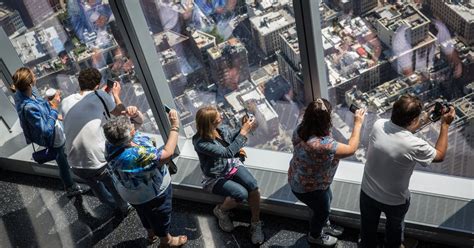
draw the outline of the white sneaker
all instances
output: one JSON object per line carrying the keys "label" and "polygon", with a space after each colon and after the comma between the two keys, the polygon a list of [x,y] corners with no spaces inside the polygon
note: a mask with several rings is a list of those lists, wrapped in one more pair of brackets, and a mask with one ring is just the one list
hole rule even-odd
{"label": "white sneaker", "polygon": [[234,227],[233,223],[230,218],[229,215],[230,214],[226,211],[221,210],[220,205],[216,205],[216,206],[213,210],[214,215],[217,217],[219,226],[222,230],[226,232],[230,232],[233,231]]}
{"label": "white sneaker", "polygon": [[332,224],[328,221],[325,226],[324,226],[322,230],[324,234],[325,233],[336,237],[342,235],[344,228],[343,227]]}
{"label": "white sneaker", "polygon": [[260,222],[251,223],[251,229],[250,227],[251,235],[251,240],[254,245],[259,245],[263,243],[264,241],[264,234],[262,229],[263,223],[262,221],[258,221]]}
{"label": "white sneaker", "polygon": [[321,246],[324,247],[331,247],[335,245],[337,243],[338,239],[330,235],[325,234],[321,234],[321,236],[317,238],[313,238],[310,234],[308,234],[307,239],[308,243]]}

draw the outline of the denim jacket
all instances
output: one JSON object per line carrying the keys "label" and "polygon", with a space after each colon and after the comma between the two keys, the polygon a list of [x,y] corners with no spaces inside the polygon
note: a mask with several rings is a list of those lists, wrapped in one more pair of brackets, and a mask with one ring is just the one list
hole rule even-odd
{"label": "denim jacket", "polygon": [[221,125],[217,130],[221,136],[230,146],[224,147],[219,141],[201,137],[196,134],[193,138],[193,142],[194,148],[198,155],[202,172],[205,176],[214,178],[222,175],[225,171],[228,165],[229,158],[234,158],[238,153],[241,148],[243,148],[247,140],[248,139],[240,134],[240,129],[231,130],[229,126]]}
{"label": "denim jacket", "polygon": [[58,112],[50,107],[49,103],[40,96],[37,87],[32,87],[32,97],[29,97],[20,91],[16,92],[14,97],[16,110],[19,116],[20,124],[24,132],[28,144],[33,142],[39,145],[49,147],[53,147],[54,143],[54,137],[55,123],[58,117]]}

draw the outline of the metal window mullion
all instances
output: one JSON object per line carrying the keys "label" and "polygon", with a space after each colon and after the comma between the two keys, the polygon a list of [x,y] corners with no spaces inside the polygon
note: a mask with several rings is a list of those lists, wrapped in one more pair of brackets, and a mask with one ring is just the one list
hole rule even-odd
{"label": "metal window mullion", "polygon": [[174,108],[174,103],[172,95],[167,83],[166,77],[158,56],[152,36],[150,35],[147,22],[139,1],[111,0],[110,3],[116,22],[125,44],[128,52],[134,62],[135,70],[144,90],[147,99],[164,141],[166,142],[170,128],[166,113],[163,108],[164,103]]}
{"label": "metal window mullion", "polygon": [[323,46],[322,42],[321,21],[319,7],[319,1],[303,0],[293,0],[295,11],[296,26],[298,35],[304,85],[306,94],[305,95],[305,101],[307,102],[312,101],[319,97],[328,98],[327,73],[325,66]]}

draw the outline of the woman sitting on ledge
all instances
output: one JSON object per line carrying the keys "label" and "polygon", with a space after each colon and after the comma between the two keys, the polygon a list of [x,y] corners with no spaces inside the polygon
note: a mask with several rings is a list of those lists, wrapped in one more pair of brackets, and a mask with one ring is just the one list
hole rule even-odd
{"label": "woman sitting on ledge", "polygon": [[243,117],[241,130],[231,130],[227,125],[221,125],[222,121],[221,115],[215,107],[210,106],[199,109],[196,115],[196,120],[197,132],[193,138],[194,147],[199,157],[201,169],[204,175],[203,185],[204,189],[215,194],[226,197],[223,203],[216,206],[213,211],[218,220],[219,225],[222,230],[226,232],[230,232],[235,228],[229,216],[229,210],[234,208],[243,201],[248,200],[251,211],[251,240],[253,244],[261,244],[264,240],[264,236],[260,219],[260,194],[256,180],[240,160],[246,156],[245,151],[242,149],[246,143],[248,133],[255,127],[255,119]]}

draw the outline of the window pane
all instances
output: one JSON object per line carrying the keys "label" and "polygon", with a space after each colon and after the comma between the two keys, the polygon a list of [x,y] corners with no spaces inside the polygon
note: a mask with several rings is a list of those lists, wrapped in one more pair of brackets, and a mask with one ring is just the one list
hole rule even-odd
{"label": "window pane", "polygon": [[32,68],[37,77],[37,85],[42,96],[50,88],[60,89],[63,97],[79,91],[77,76],[81,69],[92,67],[97,68],[103,76],[102,81],[104,86],[107,79],[118,80],[121,84],[121,99],[126,106],[131,105],[137,106],[145,115],[144,132],[157,133],[158,129],[147,101],[140,83],[135,75],[133,63],[129,57],[117,28],[113,14],[107,1],[97,0],[71,0],[63,1],[41,0],[20,0],[0,2],[0,11],[3,15],[0,19],[0,24],[5,30],[24,65]]}
{"label": "window pane", "polygon": [[[456,119],[450,130],[448,154],[444,162],[432,166],[426,170],[458,176],[474,177],[474,169],[472,168],[474,140],[474,82],[474,51],[472,47],[474,43],[474,9],[470,1],[437,1],[433,0],[417,1],[392,1],[361,0],[357,1],[322,1],[320,6],[323,46],[328,77],[329,96],[332,104],[336,106],[334,125],[340,140],[348,140],[353,123],[353,115],[348,109],[352,103],[369,109],[365,122],[361,140],[361,147],[354,157],[348,159],[364,162],[369,136],[373,123],[380,118],[390,118],[392,105],[401,94],[408,93],[415,94],[423,101],[428,112],[436,101],[451,103],[456,109]],[[438,137],[440,120],[429,124],[416,133],[434,146]]]}
{"label": "window pane", "polygon": [[162,64],[168,85],[180,114],[186,138],[191,138],[195,132],[194,118],[198,109],[206,105],[217,105],[225,117],[225,122],[233,127],[238,126],[242,117],[247,113],[251,113],[257,118],[258,128],[249,138],[248,146],[278,151],[292,152],[291,135],[294,129],[305,98],[301,69],[301,63],[292,2],[287,0],[271,1],[218,0],[214,1],[196,0],[173,1],[169,0],[140,0],[158,55]]}

